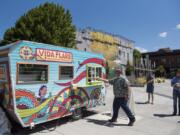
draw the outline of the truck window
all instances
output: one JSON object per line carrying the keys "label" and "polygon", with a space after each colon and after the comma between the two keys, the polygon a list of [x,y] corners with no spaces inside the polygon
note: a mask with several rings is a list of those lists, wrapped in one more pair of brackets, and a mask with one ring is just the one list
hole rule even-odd
{"label": "truck window", "polygon": [[72,79],[73,77],[73,66],[59,66],[59,79],[62,80]]}
{"label": "truck window", "polygon": [[43,83],[48,82],[48,65],[31,64],[18,64],[17,67],[17,83],[22,83],[20,84],[27,83]]}
{"label": "truck window", "polygon": [[101,67],[97,67],[96,70],[96,77],[102,77],[102,68]]}
{"label": "truck window", "polygon": [[87,82],[92,82],[96,81],[95,78],[98,77],[102,77],[102,68],[100,67],[94,67],[88,66],[87,69]]}

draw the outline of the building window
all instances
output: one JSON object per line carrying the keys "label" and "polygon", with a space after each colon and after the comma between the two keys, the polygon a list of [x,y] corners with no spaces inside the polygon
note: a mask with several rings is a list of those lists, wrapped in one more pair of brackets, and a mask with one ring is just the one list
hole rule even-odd
{"label": "building window", "polygon": [[81,44],[83,42],[79,40],[76,41],[77,44]]}
{"label": "building window", "polygon": [[176,59],[177,63],[180,63],[180,57],[177,57]]}
{"label": "building window", "polygon": [[121,50],[119,50],[119,55],[121,55]]}
{"label": "building window", "polygon": [[61,80],[63,80],[66,79],[64,80],[68,79],[72,79],[73,77],[73,66],[60,66],[59,69],[59,79]]}
{"label": "building window", "polygon": [[127,53],[127,60],[129,61],[130,60],[129,55],[129,53]]}
{"label": "building window", "polygon": [[123,58],[125,58],[125,52],[124,51],[122,52]]}
{"label": "building window", "polygon": [[17,83],[43,83],[48,82],[48,65],[31,64],[30,64],[18,64],[17,67]]}
{"label": "building window", "polygon": [[164,58],[162,58],[162,63],[165,64],[166,64],[166,59]]}

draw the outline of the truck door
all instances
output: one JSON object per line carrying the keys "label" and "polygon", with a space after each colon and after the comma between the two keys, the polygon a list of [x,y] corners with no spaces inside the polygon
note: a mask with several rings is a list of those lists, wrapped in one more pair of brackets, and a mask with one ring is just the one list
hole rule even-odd
{"label": "truck door", "polygon": [[10,80],[9,71],[9,67],[8,62],[0,62],[0,104],[4,106],[4,107],[8,107],[7,106],[10,102],[10,96],[8,95],[11,95],[10,90]]}

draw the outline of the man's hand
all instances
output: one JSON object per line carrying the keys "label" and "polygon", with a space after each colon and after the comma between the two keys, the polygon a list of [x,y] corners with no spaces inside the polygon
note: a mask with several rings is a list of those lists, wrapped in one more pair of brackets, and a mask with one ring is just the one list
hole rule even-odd
{"label": "man's hand", "polygon": [[100,81],[101,80],[100,77],[96,77],[93,79]]}
{"label": "man's hand", "polygon": [[127,96],[129,95],[125,96],[125,100],[128,101],[129,101],[129,96]]}
{"label": "man's hand", "polygon": [[180,83],[176,83],[175,86],[176,87],[180,88]]}
{"label": "man's hand", "polygon": [[155,80],[152,79],[152,80],[147,81],[147,83],[151,83]]}
{"label": "man's hand", "polygon": [[99,77],[95,77],[96,80],[106,82],[104,83],[109,83],[109,81],[105,79]]}

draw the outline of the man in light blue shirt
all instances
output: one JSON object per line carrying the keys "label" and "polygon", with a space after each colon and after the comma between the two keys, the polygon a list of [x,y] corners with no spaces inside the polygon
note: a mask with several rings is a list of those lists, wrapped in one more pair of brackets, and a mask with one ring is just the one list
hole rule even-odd
{"label": "man in light blue shirt", "polygon": [[[180,115],[180,69],[178,69],[176,73],[176,76],[172,79],[171,84],[171,85],[173,88],[173,106],[174,110],[173,115],[177,115],[177,104],[178,106],[179,111],[178,115]],[[178,105],[177,103],[178,101]]]}

